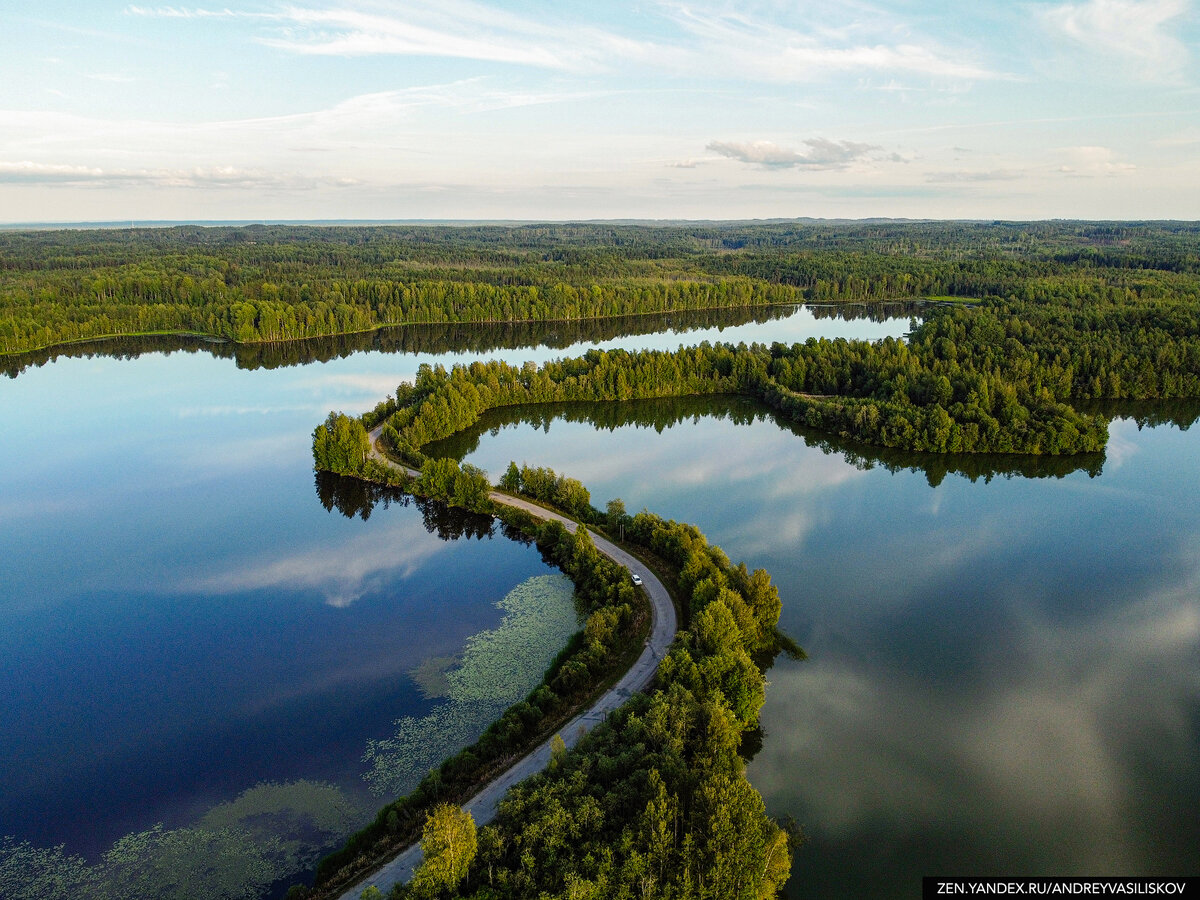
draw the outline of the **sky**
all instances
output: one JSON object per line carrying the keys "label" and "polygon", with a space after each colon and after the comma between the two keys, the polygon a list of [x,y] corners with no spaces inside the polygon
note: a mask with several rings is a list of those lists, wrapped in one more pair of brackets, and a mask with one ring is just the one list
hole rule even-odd
{"label": "sky", "polygon": [[461,220],[712,219],[883,217],[977,219],[1200,219],[1200,0],[886,0],[879,2],[724,0],[219,0],[216,5],[167,5],[119,0],[0,0],[0,223],[179,220],[408,219]]}

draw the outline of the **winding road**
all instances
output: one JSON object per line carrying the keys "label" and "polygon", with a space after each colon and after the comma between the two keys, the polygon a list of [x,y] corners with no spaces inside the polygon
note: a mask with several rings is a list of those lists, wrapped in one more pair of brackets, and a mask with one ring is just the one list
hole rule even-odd
{"label": "winding road", "polygon": [[[606,539],[592,532],[591,536],[598,550],[642,579],[642,586],[650,600],[652,613],[651,633],[640,656],[629,670],[589,708],[571,719],[559,732],[568,748],[574,747],[583,736],[632,695],[649,685],[677,630],[676,612],[665,587],[647,566]],[[495,818],[500,803],[510,787],[545,768],[551,757],[551,737],[497,777],[463,806],[478,826]],[[374,884],[385,896],[394,884],[408,881],[423,856],[418,842],[409,847],[372,874],[341,895],[340,900],[359,900],[364,889]],[[493,490],[490,496],[493,502],[522,509],[541,519],[559,521],[573,533],[578,526],[576,522],[532,503]],[[370,432],[371,457],[392,468],[417,477],[419,472],[391,461],[377,449],[381,427]]]}

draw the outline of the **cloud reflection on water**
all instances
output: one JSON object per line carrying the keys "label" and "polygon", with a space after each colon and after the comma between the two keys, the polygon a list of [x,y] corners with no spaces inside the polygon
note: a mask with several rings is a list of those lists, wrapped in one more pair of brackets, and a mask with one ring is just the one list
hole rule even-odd
{"label": "cloud reflection on water", "polygon": [[697,525],[731,555],[771,572],[784,600],[783,625],[811,654],[807,663],[780,662],[771,672],[763,723],[768,736],[750,774],[775,814],[795,814],[815,840],[797,859],[791,896],[887,896],[933,872],[970,874],[1126,874],[1188,870],[1200,838],[1193,802],[1200,793],[1195,724],[1200,721],[1200,550],[1194,513],[1182,502],[1195,470],[1190,443],[1175,429],[1136,430],[1136,423],[1115,421],[1113,446],[1104,470],[1031,467],[1048,477],[1021,477],[1022,467],[955,471],[933,482],[917,460],[900,459],[895,473],[866,453],[854,461],[766,420],[748,423],[689,416],[673,427],[609,429],[555,419],[547,429],[511,425],[481,439],[473,463],[527,459],[582,479],[597,499],[620,495],[632,511],[643,507]]}
{"label": "cloud reflection on water", "polygon": [[408,577],[447,546],[444,542],[430,536],[419,520],[402,520],[388,528],[373,528],[335,546],[319,545],[286,556],[255,559],[229,570],[190,580],[180,585],[180,591],[210,594],[228,594],[272,588],[314,589],[323,594],[328,605],[342,609],[379,587],[384,580]]}
{"label": "cloud reflection on water", "polygon": [[[1166,840],[1157,821],[1163,817],[1161,789],[1149,784],[1147,770],[1193,771],[1194,718],[1200,705],[1200,601],[1194,576],[1127,606],[1108,607],[1067,624],[1052,625],[1053,615],[1011,614],[1005,621],[1021,623],[1017,634],[1000,636],[1002,646],[1020,648],[1017,653],[995,653],[987,635],[970,651],[979,658],[950,682],[931,683],[891,658],[864,655],[827,630],[810,635],[808,663],[781,662],[773,671],[763,718],[769,736],[750,769],[751,780],[766,796],[769,809],[792,811],[808,826],[814,845],[797,860],[797,878],[802,885],[810,867],[819,881],[826,870],[852,871],[851,859],[881,826],[906,845],[949,826],[972,848],[990,846],[1006,872],[1025,874],[1126,874],[1145,871],[1149,860],[1187,861],[1186,848]],[[982,872],[979,856],[959,857],[949,852],[907,863],[929,872]]]}

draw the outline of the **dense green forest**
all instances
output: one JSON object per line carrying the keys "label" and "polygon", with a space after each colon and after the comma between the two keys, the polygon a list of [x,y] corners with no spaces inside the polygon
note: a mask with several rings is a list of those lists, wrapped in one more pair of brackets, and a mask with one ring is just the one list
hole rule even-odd
{"label": "dense green forest", "polygon": [[371,330],[388,324],[546,321],[802,302],[831,302],[938,297],[981,298],[991,296],[1033,301],[1081,298],[1104,300],[1200,298],[1200,225],[1170,223],[888,223],[791,222],[754,224],[317,227],[299,226],[202,227],[16,232],[0,232],[0,353],[8,354],[112,335],[169,332],[197,333],[242,342],[272,342]]}
{"label": "dense green forest", "polygon": [[[61,358],[136,358],[146,353],[206,353],[216,358],[231,359],[241,370],[270,369],[328,361],[370,351],[401,354],[489,353],[496,350],[543,347],[562,348],[585,342],[598,343],[624,337],[667,333],[684,334],[699,329],[720,329],[787,318],[796,308],[792,306],[682,310],[670,313],[565,321],[529,321],[486,323],[447,323],[386,327],[377,330],[282,342],[240,343],[223,339],[182,335],[147,335],[118,337],[60,345],[27,353],[0,355],[0,371],[14,378],[29,367],[39,367]],[[809,307],[813,318],[866,319],[881,321],[918,315],[925,304],[914,302],[887,304],[845,304]]]}
{"label": "dense green forest", "polygon": [[[596,353],[532,370],[500,367],[425,374],[392,406],[386,432],[398,451],[419,463],[420,446],[469,426],[488,408],[533,403],[632,399],[733,392],[756,397],[795,422],[844,439],[905,451],[1070,455],[1102,451],[1107,436],[1104,415],[1079,411],[1084,401],[1194,398],[1200,394],[1200,227],[1194,224],[823,223],[664,226],[608,225],[485,227],[266,227],[0,233],[0,348],[10,353],[10,374],[40,358],[17,350],[118,332],[193,331],[231,342],[211,347],[251,367],[350,353],[365,341],[423,348],[458,339],[467,326],[486,347],[525,341],[567,342],[585,331],[630,328],[628,314],[646,314],[657,327],[677,317],[712,317],[716,308],[733,308],[748,316],[782,302],[942,299],[924,306],[908,341],[814,341],[792,346],[706,346],[669,353]],[[377,327],[394,322],[420,323],[383,338]]]}
{"label": "dense green forest", "polygon": [[494,360],[445,369],[422,365],[414,385],[401,385],[396,395],[366,416],[369,427],[383,422],[383,434],[397,453],[418,465],[422,460],[421,446],[471,427],[489,409],[532,404],[643,399],[702,394],[738,393],[754,396],[804,426],[867,443],[910,451],[1050,454],[1096,453],[1104,448],[1108,422],[1102,414],[1081,412],[1071,403],[1086,400],[1134,400],[1200,397],[1200,303],[1162,300],[1092,301],[1078,303],[988,300],[969,308],[938,307],[903,341],[887,339],[874,343],[823,339],[787,346],[704,344],[671,352],[590,351],[582,357],[516,367]]}
{"label": "dense green forest", "polygon": [[[447,371],[428,368],[368,417],[368,426],[384,422],[384,434],[399,455],[419,465],[422,446],[472,426],[489,409],[534,404],[642,399],[731,392],[755,397],[798,423],[842,438],[899,450],[942,453],[1084,454],[1101,452],[1107,439],[1106,417],[1078,408],[1085,401],[1200,398],[1200,276],[1197,272],[1196,234],[1188,229],[1045,226],[1040,230],[943,225],[879,228],[881,235],[906,239],[886,253],[853,229],[865,250],[773,251],[772,276],[806,291],[821,289],[820,273],[843,272],[838,295],[873,296],[886,281],[889,295],[916,283],[918,292],[957,291],[987,294],[975,302],[928,304],[907,340],[857,341],[811,339],[796,345],[709,345],[664,352],[590,351],[582,357],[520,367],[481,361]],[[759,250],[702,255],[708,270],[745,268]],[[887,280],[900,264],[928,277]],[[898,255],[897,248],[922,254],[922,234],[934,245],[925,256]]]}

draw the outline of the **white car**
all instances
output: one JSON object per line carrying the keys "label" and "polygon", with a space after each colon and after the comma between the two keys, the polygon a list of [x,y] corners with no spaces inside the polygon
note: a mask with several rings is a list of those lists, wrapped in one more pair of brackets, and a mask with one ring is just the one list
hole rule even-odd
{"label": "white car", "polygon": [[631,573],[632,581],[635,586],[641,586],[643,582],[640,576],[635,573]]}

